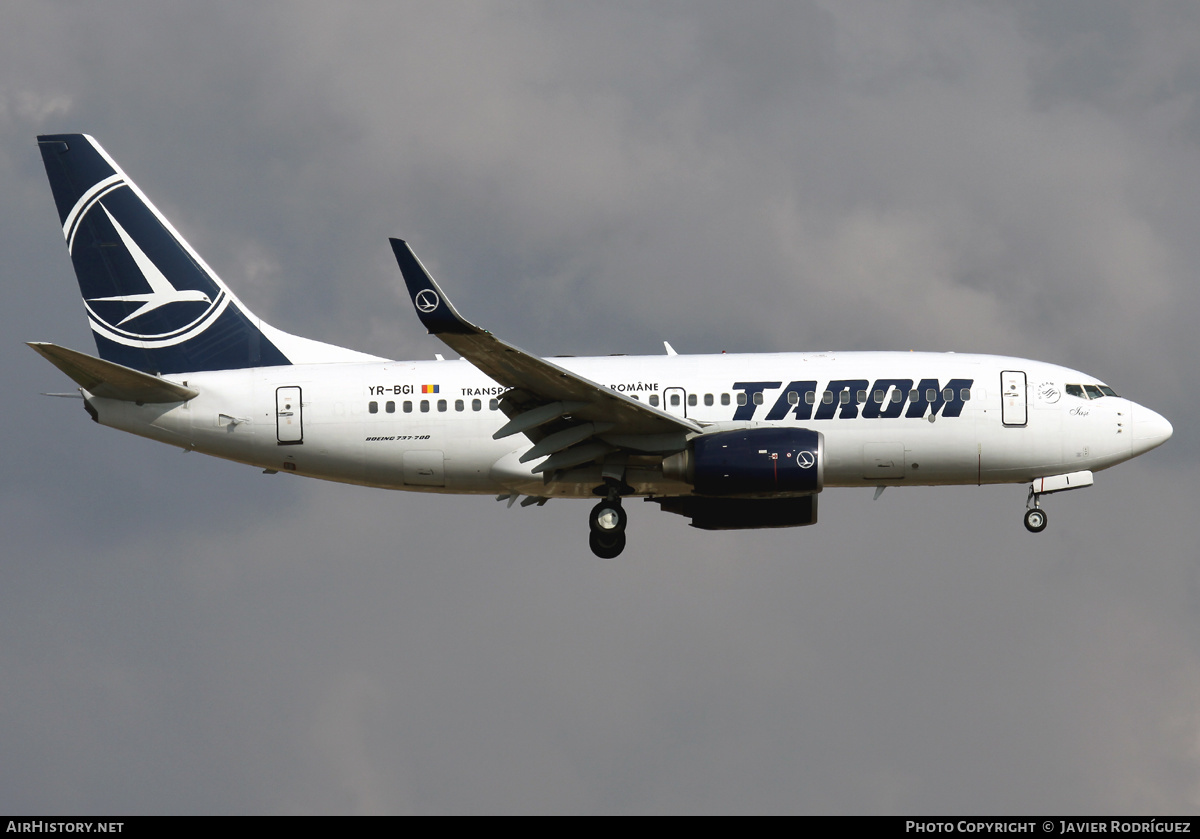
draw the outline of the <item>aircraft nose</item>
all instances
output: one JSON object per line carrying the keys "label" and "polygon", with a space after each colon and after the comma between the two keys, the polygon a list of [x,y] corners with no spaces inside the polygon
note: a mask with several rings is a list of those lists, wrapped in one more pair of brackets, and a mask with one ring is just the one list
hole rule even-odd
{"label": "aircraft nose", "polygon": [[1163,416],[1152,410],[1139,405],[1134,408],[1133,414],[1132,445],[1134,455],[1140,455],[1164,443],[1172,436],[1173,430],[1172,425]]}

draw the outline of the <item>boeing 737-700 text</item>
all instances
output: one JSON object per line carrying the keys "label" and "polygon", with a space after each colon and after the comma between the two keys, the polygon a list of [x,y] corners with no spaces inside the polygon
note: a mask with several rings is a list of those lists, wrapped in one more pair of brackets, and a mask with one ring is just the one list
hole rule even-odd
{"label": "boeing 737-700 text", "polygon": [[1024,524],[1033,533],[1047,526],[1041,496],[1092,485],[1094,474],[1166,442],[1173,428],[1160,414],[1126,399],[1092,376],[1048,363],[987,355],[893,352],[678,355],[671,349],[656,357],[539,358],[501,340],[462,317],[403,240],[391,245],[419,319],[462,360],[393,361],[298,337],[271,327],[249,311],[103,149],[87,134],[39,136],[40,148],[99,357],[42,342],[29,345],[77,383],[88,414],[98,423],[170,444],[263,468],[352,484],[435,493],[490,494],[524,506],[558,498],[591,498],[590,547],[599,557],[614,558],[625,547],[625,497],[640,496],[706,530],[814,525],[823,488],[1029,483]]}

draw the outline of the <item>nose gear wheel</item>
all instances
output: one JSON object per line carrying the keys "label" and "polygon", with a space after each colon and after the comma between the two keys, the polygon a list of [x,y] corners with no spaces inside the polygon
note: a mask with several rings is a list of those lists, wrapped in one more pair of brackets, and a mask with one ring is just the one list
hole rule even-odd
{"label": "nose gear wheel", "polygon": [[1040,533],[1046,528],[1048,521],[1046,513],[1038,507],[1027,510],[1024,516],[1024,524],[1027,530],[1032,533]]}

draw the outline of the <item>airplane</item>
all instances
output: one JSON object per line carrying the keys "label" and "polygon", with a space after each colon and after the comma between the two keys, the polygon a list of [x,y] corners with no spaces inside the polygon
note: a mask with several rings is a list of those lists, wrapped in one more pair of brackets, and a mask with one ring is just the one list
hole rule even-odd
{"label": "airplane", "polygon": [[511,345],[463,317],[403,239],[390,244],[420,323],[462,358],[399,362],[296,336],[264,323],[233,293],[95,140],[81,133],[37,137],[99,357],[48,343],[28,344],[75,382],[87,413],[100,425],[276,472],[395,490],[486,495],[530,507],[557,498],[592,499],[588,545],[599,558],[615,558],[626,548],[626,498],[640,497],[706,531],[815,525],[818,496],[825,487],[875,487],[930,485],[1028,484],[1024,526],[1036,534],[1048,525],[1042,496],[1092,486],[1095,473],[1149,451],[1169,439],[1173,428],[1162,415],[1122,397],[1094,376],[1050,363],[995,355],[916,352],[843,352],[680,355],[666,341],[664,356],[540,357]]}

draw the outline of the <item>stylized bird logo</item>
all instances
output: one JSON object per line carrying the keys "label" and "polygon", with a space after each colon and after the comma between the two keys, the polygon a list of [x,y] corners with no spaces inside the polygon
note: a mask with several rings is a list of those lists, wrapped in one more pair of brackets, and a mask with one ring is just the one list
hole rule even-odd
{"label": "stylized bird logo", "polygon": [[148,293],[144,293],[97,298],[90,298],[88,302],[139,302],[143,304],[119,322],[118,326],[168,304],[180,302],[198,302],[211,303],[209,296],[201,291],[188,289],[184,290],[177,290],[105,207],[100,204],[152,290]]}
{"label": "stylized bird logo", "polygon": [[415,300],[416,307],[423,313],[429,313],[435,310],[440,304],[440,299],[436,292],[429,289],[424,289],[417,293]]}

